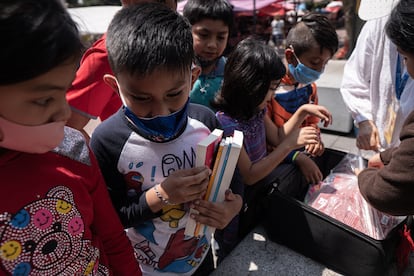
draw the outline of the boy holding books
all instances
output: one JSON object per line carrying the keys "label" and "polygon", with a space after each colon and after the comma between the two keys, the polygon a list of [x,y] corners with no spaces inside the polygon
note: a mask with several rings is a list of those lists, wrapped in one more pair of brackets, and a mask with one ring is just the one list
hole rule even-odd
{"label": "boy holding books", "polygon": [[123,102],[124,107],[97,127],[91,139],[91,146],[96,155],[105,178],[115,207],[127,231],[144,275],[173,274],[187,275],[208,274],[213,268],[212,255],[209,249],[211,237],[191,238],[184,236],[184,228],[189,217],[189,208],[194,208],[200,213],[192,217],[200,223],[221,229],[239,212],[242,204],[241,197],[228,191],[223,203],[214,203],[201,200],[207,188],[210,171],[208,167],[194,167],[196,145],[214,129],[219,127],[214,115],[209,109],[200,105],[190,104],[188,99],[192,84],[200,72],[191,68],[194,57],[190,24],[182,16],[160,4],[148,3],[123,9],[116,14],[108,29],[107,36],[107,46],[109,61],[115,75],[104,75],[105,82],[118,92]]}
{"label": "boy holding books", "polygon": [[[99,119],[101,122],[105,120],[121,108],[122,104],[117,93],[104,83],[103,76],[106,74],[112,74],[108,59],[106,47],[106,34],[103,34],[90,48],[86,50],[81,60],[80,65],[76,73],[76,76],[67,92],[66,96],[72,110],[71,116],[67,123],[67,125],[81,131],[88,140],[89,136],[85,130],[85,127],[91,119]],[[140,4],[147,2],[161,2],[175,11],[177,7],[177,0],[120,0],[123,7]]]}

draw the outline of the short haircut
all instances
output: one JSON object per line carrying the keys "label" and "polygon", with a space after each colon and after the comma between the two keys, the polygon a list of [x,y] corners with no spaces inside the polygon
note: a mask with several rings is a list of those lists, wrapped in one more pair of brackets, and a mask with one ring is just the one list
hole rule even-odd
{"label": "short haircut", "polygon": [[0,85],[11,84],[31,79],[47,72],[72,57],[79,58],[82,52],[83,48],[76,25],[62,4],[60,0],[2,0],[0,6],[0,36],[2,41],[0,44],[0,62],[1,66],[0,75]]}
{"label": "short haircut", "polygon": [[239,42],[229,56],[225,67],[223,84],[221,90],[218,94],[213,105],[218,110],[223,111],[233,118],[246,120],[249,119],[259,111],[257,107],[263,102],[269,90],[271,82],[275,80],[279,80],[285,75],[286,71],[285,66],[272,46],[267,45],[263,42],[251,37]]}
{"label": "short haircut", "polygon": [[188,0],[184,7],[183,11],[183,15],[187,18],[192,25],[204,19],[208,19],[219,20],[223,21],[225,25],[229,26],[229,31],[231,31],[233,26],[233,9],[227,0]]}
{"label": "short haircut", "polygon": [[386,33],[392,42],[399,48],[403,51],[409,53],[414,54],[414,8],[413,1],[401,0],[394,8],[390,16],[386,25]]}
{"label": "short haircut", "polygon": [[[124,5],[128,3],[135,4],[139,4],[144,2],[142,1],[148,1],[146,2],[153,1],[161,3],[166,4],[167,0],[138,0],[140,1],[136,0],[135,1],[133,0],[121,0],[121,3]],[[174,0],[175,4],[177,4],[178,0]]]}
{"label": "short haircut", "polygon": [[145,3],[138,5],[134,5],[123,8],[117,12],[110,24],[107,33],[106,44],[110,66],[115,74],[126,72],[132,75],[139,75],[139,77],[144,77],[152,73],[157,69],[189,71],[194,57],[191,29],[189,22],[181,15],[162,4],[156,3]]}
{"label": "short haircut", "polygon": [[303,16],[301,21],[291,28],[287,36],[286,41],[286,47],[292,46],[297,56],[299,56],[311,49],[313,47],[315,47],[315,43],[319,46],[321,52],[325,49],[329,50],[332,56],[338,49],[338,37],[335,29],[326,16],[314,13],[310,13]]}

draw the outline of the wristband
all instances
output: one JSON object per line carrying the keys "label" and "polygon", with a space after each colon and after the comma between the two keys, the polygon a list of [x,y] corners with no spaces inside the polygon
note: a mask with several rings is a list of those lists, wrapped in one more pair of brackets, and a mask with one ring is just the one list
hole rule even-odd
{"label": "wristband", "polygon": [[157,186],[161,184],[158,184],[153,187],[153,188],[155,192],[157,197],[165,204],[168,205],[172,205],[169,201],[162,196],[157,187]]}
{"label": "wristband", "polygon": [[291,162],[292,160],[292,163],[295,161],[300,152],[301,151],[296,151],[292,157]]}

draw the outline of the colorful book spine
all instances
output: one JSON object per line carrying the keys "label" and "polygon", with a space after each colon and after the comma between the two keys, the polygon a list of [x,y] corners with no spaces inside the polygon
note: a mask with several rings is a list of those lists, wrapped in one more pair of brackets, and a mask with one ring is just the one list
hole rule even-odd
{"label": "colorful book spine", "polygon": [[[225,192],[229,187],[236,167],[243,142],[243,133],[236,130],[234,133],[233,137],[227,137],[222,139],[218,148],[208,186],[204,199],[213,202],[222,202],[225,198]],[[198,237],[204,235],[208,235],[214,232],[215,228],[198,223],[193,219],[189,218],[186,226],[185,233],[186,236],[193,236]],[[190,209],[190,214],[198,212],[194,209]]]}

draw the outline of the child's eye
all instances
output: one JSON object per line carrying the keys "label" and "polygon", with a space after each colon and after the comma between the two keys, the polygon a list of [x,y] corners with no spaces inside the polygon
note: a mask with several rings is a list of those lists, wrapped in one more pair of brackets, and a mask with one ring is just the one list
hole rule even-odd
{"label": "child's eye", "polygon": [[199,32],[195,32],[198,36],[203,37],[208,37],[209,33],[204,31],[197,31]]}
{"label": "child's eye", "polygon": [[49,104],[53,99],[54,98],[48,97],[46,98],[38,99],[34,100],[34,103],[41,106],[45,106]]}
{"label": "child's eye", "polygon": [[137,96],[131,95],[129,96],[135,101],[142,102],[146,102],[150,100],[150,97],[141,96]]}
{"label": "child's eye", "polygon": [[171,93],[167,95],[167,96],[171,98],[176,97],[180,95],[181,95],[182,91],[178,91],[178,92]]}

